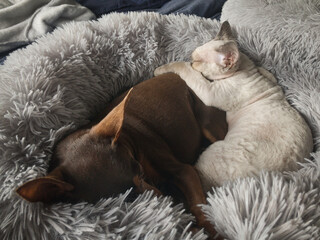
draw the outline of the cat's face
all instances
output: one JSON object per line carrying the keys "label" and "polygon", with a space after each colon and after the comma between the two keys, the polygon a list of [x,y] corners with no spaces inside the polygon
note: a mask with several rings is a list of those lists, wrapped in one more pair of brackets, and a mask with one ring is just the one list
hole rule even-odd
{"label": "cat's face", "polygon": [[220,30],[215,39],[195,49],[195,50],[192,54],[192,67],[196,70],[200,72],[207,78],[211,80],[216,80],[225,78],[229,77],[235,73],[238,68],[239,52],[237,44],[232,35],[230,26],[228,22],[224,22],[222,25]]}

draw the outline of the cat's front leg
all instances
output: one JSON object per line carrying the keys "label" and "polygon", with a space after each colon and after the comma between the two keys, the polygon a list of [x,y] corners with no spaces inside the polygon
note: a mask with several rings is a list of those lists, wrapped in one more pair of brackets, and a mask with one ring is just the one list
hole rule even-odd
{"label": "cat's front leg", "polygon": [[166,64],[159,67],[155,69],[154,74],[154,76],[157,76],[166,73],[171,72],[180,75],[181,78],[183,74],[184,75],[188,72],[192,71],[191,64],[188,62],[171,62],[173,63]]}
{"label": "cat's front leg", "polygon": [[205,85],[207,84],[207,80],[203,77],[201,73],[195,70],[192,66],[190,62],[174,62],[167,64],[159,67],[155,69],[154,74],[156,76],[169,72],[174,73],[180,76],[187,84],[190,88],[194,90],[199,84],[201,85]]}

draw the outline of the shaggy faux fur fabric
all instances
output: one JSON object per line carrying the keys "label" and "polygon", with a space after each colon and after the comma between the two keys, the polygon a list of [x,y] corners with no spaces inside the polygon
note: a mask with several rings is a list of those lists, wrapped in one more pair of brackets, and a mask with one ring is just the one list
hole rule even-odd
{"label": "shaggy faux fur fabric", "polygon": [[[73,205],[61,203],[47,206],[40,203],[30,204],[16,196],[15,188],[26,181],[46,174],[54,144],[66,134],[87,122],[97,113],[119,92],[151,77],[155,67],[173,61],[188,60],[193,49],[214,37],[220,25],[217,21],[179,15],[163,16],[153,13],[107,14],[97,21],[68,24],[47,35],[25,49],[19,50],[10,55],[0,71],[0,239],[182,239],[207,239],[203,232],[193,235],[188,231],[193,217],[186,213],[181,205],[174,206],[169,197],[157,198],[148,193],[141,195],[133,202],[127,198],[129,192],[110,199],[102,199],[96,204],[81,203]],[[229,0],[224,7],[222,18],[228,19],[237,32],[241,49],[257,62],[275,74],[293,106],[299,110],[311,126],[314,137],[314,152],[298,172],[278,173],[263,173],[257,178],[240,179],[213,190],[208,194],[208,203],[204,208],[208,217],[227,239],[243,240],[264,239],[320,239],[320,192],[319,188],[320,164],[319,140],[320,132],[319,60],[320,38],[320,6],[317,0],[297,1]]]}

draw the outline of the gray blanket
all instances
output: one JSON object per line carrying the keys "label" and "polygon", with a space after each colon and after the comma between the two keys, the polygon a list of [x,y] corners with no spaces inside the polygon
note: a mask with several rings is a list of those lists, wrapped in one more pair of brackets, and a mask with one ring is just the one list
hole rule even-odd
{"label": "gray blanket", "polygon": [[[156,67],[171,61],[188,60],[194,48],[212,39],[220,25],[217,21],[180,15],[163,16],[153,13],[132,13],[128,14],[110,14],[96,21],[67,24],[22,50],[14,51],[0,69],[0,239],[202,239],[207,238],[202,231],[193,236],[188,230],[193,217],[186,213],[181,205],[174,205],[169,197],[155,198],[148,192],[141,195],[133,202],[126,198],[128,192],[115,198],[104,199],[93,205],[84,202],[72,205],[60,203],[48,206],[39,203],[31,204],[19,198],[15,193],[15,188],[24,182],[46,173],[54,144],[66,134],[89,121],[91,117],[103,109],[109,100],[122,90],[149,78]],[[228,19],[237,31],[241,49],[257,62],[275,74],[284,90],[291,104],[299,110],[311,126],[314,137],[314,152],[298,172],[276,173],[263,173],[257,178],[240,179],[208,192],[208,204],[203,207],[209,219],[227,239],[243,240],[254,239],[320,239],[320,211],[320,157],[319,146],[320,114],[319,83],[320,7],[318,1],[297,1],[229,0],[223,10],[223,19]]]}
{"label": "gray blanket", "polygon": [[0,53],[6,51],[28,44],[48,32],[50,32],[56,27],[61,26],[66,23],[72,21],[80,21],[94,19],[95,15],[88,9],[80,5],[73,0],[3,0],[0,3]]}

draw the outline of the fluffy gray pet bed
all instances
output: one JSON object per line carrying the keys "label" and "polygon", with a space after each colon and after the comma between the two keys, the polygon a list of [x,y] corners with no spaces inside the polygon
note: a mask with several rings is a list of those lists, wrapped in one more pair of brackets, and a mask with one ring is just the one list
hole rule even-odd
{"label": "fluffy gray pet bed", "polygon": [[[14,52],[0,69],[0,239],[91,239],[206,239],[202,231],[193,236],[188,230],[193,217],[185,212],[182,205],[175,206],[169,197],[157,198],[148,193],[142,194],[134,202],[126,201],[127,193],[114,198],[102,199],[95,205],[84,203],[73,205],[60,203],[48,206],[27,203],[15,194],[16,187],[26,181],[45,174],[54,144],[66,134],[89,121],[91,117],[101,110],[120,91],[151,77],[156,67],[174,60],[188,60],[193,49],[214,37],[220,24],[215,21],[195,17],[177,16],[163,16],[153,13],[108,14],[97,21],[69,24],[40,39],[25,49]],[[287,173],[263,173],[256,179],[241,179],[209,192],[208,203],[204,208],[209,218],[226,238],[238,240],[285,239],[320,239],[320,192],[319,188],[320,164],[319,138],[320,134],[320,86],[319,82],[320,56],[320,1],[278,0],[229,0],[223,10],[222,20],[228,19],[237,31],[241,48],[252,58],[275,74],[293,106],[301,112],[311,126],[314,137],[314,152],[299,171]]]}

